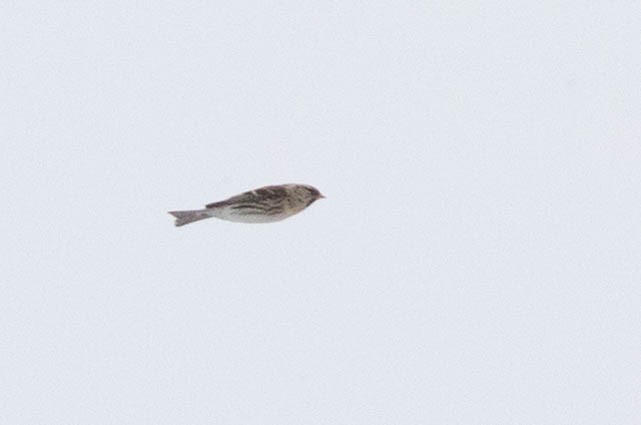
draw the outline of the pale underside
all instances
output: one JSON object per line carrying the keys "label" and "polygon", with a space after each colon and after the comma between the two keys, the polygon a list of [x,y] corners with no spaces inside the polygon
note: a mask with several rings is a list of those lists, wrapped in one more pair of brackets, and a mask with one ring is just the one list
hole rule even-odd
{"label": "pale underside", "polygon": [[273,215],[267,215],[264,211],[257,209],[245,209],[241,210],[235,209],[229,206],[224,207],[208,208],[202,211],[210,216],[229,221],[243,223],[265,223],[281,221],[299,212],[301,210],[296,210],[283,212]]}

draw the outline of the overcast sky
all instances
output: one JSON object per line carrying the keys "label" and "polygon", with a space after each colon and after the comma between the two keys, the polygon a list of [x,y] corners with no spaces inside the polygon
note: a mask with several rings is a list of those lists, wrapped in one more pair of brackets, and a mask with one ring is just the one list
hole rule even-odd
{"label": "overcast sky", "polygon": [[[395,425],[442,424],[641,424],[641,7],[634,1],[446,1],[56,2],[4,1],[1,5],[0,183],[3,206],[0,221],[0,422],[13,425],[56,424]],[[312,184],[327,196],[300,214],[277,224],[247,225],[212,219],[176,229],[167,210],[195,208],[262,185],[294,182]]]}

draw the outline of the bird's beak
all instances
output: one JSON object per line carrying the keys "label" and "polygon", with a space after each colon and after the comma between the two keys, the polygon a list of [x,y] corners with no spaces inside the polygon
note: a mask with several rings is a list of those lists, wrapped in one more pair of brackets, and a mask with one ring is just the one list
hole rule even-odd
{"label": "bird's beak", "polygon": [[321,194],[320,193],[318,198],[320,199],[324,199],[327,198],[323,195]]}

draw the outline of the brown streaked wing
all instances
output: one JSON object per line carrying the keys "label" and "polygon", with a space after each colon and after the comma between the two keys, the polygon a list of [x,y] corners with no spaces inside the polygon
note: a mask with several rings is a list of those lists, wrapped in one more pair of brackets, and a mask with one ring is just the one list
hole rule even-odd
{"label": "brown streaked wing", "polygon": [[225,206],[237,203],[256,203],[262,200],[267,199],[273,200],[282,199],[287,196],[287,190],[281,186],[267,186],[252,191],[248,191],[238,195],[234,196],[222,201],[211,203],[204,206],[207,208],[212,208]]}
{"label": "brown streaked wing", "polygon": [[259,195],[261,199],[277,200],[285,198],[288,194],[287,189],[281,186],[268,186],[256,190],[255,192]]}
{"label": "brown streaked wing", "polygon": [[243,193],[239,195],[234,196],[222,201],[215,202],[205,205],[206,208],[220,207],[229,205],[234,203],[245,202],[255,202],[256,196],[250,191]]}

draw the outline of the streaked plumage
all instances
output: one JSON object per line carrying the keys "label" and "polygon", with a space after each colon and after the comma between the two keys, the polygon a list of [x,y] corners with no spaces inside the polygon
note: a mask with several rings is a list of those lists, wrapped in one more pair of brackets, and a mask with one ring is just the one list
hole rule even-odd
{"label": "streaked plumage", "polygon": [[204,209],[183,211],[172,211],[168,213],[176,217],[175,226],[181,226],[193,222],[213,217],[234,222],[251,223],[263,223],[279,221],[289,217],[303,210],[317,200],[325,197],[317,189],[309,185],[293,184],[284,184],[264,187],[243,193],[221,201],[207,204]]}

